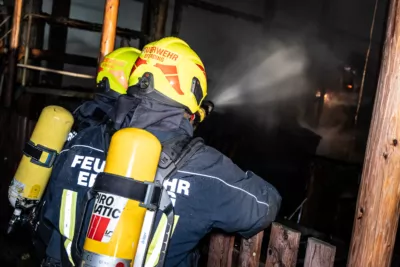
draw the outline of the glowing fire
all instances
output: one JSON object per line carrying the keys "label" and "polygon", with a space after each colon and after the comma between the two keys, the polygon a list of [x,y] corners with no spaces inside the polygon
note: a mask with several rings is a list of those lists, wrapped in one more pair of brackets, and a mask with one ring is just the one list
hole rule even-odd
{"label": "glowing fire", "polygon": [[353,87],[353,86],[349,84],[350,85],[347,85],[348,90],[349,89],[352,89]]}
{"label": "glowing fire", "polygon": [[329,102],[331,99],[331,94],[328,93],[322,94],[323,93],[319,90],[318,90],[315,95],[315,97],[320,98],[323,96],[324,102]]}
{"label": "glowing fire", "polygon": [[330,94],[326,93],[324,96],[324,100],[325,102],[329,102],[331,99],[331,98]]}

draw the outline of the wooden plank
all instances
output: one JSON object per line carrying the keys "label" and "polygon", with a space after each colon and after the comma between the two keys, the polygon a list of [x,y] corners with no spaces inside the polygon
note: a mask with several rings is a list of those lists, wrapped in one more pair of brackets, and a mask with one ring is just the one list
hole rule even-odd
{"label": "wooden plank", "polygon": [[356,267],[376,266],[385,267],[391,266],[391,261],[396,238],[400,208],[400,148],[399,144],[400,132],[400,80],[398,76],[400,72],[400,1],[391,0],[389,7],[386,36],[384,44],[380,74],[374,108],[365,157],[362,177],[355,214],[349,257],[347,266]]}
{"label": "wooden plank", "polygon": [[334,262],[336,250],[336,247],[320,240],[313,238],[309,238],[307,242],[307,246],[305,260],[304,267],[334,267]]}
{"label": "wooden plank", "polygon": [[4,105],[7,107],[11,106],[12,102],[13,92],[16,75],[16,68],[17,52],[19,45],[20,28],[21,24],[21,18],[23,2],[22,0],[15,0],[14,5],[13,23],[11,35],[10,48],[8,69],[8,73],[7,86],[4,93]]}
{"label": "wooden plank", "polygon": [[[143,26],[147,26],[147,30],[149,30],[146,32],[148,35],[149,36],[146,43],[147,45],[147,42],[151,42],[155,41],[156,24],[159,11],[158,12],[159,6],[159,0],[146,0],[148,1],[147,12],[148,10],[147,18],[148,24]],[[145,11],[144,9],[143,12]]]}
{"label": "wooden plank", "polygon": [[232,255],[234,247],[234,240],[235,240],[234,236],[231,236],[220,233],[215,233],[211,235],[209,247],[208,260],[207,267],[232,267]]}
{"label": "wooden plank", "polygon": [[[55,24],[51,24],[49,28],[49,40],[48,42],[49,46],[49,50],[53,52],[56,55],[60,55],[66,52],[68,32],[68,27],[60,27]],[[71,0],[65,0],[61,1],[53,1],[52,8],[52,17],[69,17],[70,14]],[[60,87],[62,83],[63,76],[55,74],[48,74],[48,78],[54,86]],[[57,69],[61,70],[64,69],[64,62],[48,62],[47,67],[53,69]],[[32,11],[31,11],[31,13],[37,13]]]}
{"label": "wooden plank", "polygon": [[197,0],[186,0],[186,3],[191,6],[205,10],[219,14],[227,15],[235,18],[239,18],[248,21],[256,23],[261,23],[263,22],[263,18],[250,14],[240,11],[235,10],[218,5],[203,1]]}
{"label": "wooden plank", "polygon": [[[149,8],[150,6],[150,0],[146,0],[141,3],[143,3],[142,8],[141,30],[141,33],[147,36],[151,36],[150,35],[151,16],[151,12]],[[146,44],[147,44],[148,40],[148,38],[147,37],[145,38],[140,38],[139,43],[139,48],[141,51]]]}
{"label": "wooden plank", "polygon": [[165,30],[166,22],[168,14],[168,10],[169,0],[158,0],[157,13],[155,21],[154,40],[158,40],[164,37],[165,35]]}
{"label": "wooden plank", "polygon": [[[61,26],[74,28],[77,29],[90,31],[95,32],[102,32],[102,24],[96,23],[92,23],[81,20],[76,19],[72,19],[64,17],[52,17],[47,13],[43,12],[40,14],[31,14],[32,18],[37,19],[41,19],[45,20],[48,24],[56,24]],[[122,37],[135,39],[147,37],[142,34],[142,33],[138,31],[125,28],[117,27],[116,31],[116,35]]]}
{"label": "wooden plank", "polygon": [[113,51],[115,46],[116,31],[117,25],[119,7],[120,1],[118,0],[106,0],[104,8],[103,25],[102,29],[102,33],[100,45],[100,50],[98,60],[98,66],[102,62],[105,56]]}
{"label": "wooden plank", "polygon": [[[29,20],[30,19],[23,21],[20,36],[20,45],[25,48],[26,47],[32,48],[33,47],[43,47],[44,37],[44,27],[45,25],[43,21]],[[21,70],[23,71],[18,71],[17,77],[17,81],[22,81],[27,84],[38,84],[40,79],[40,73],[26,70]],[[43,4],[43,0],[25,0],[23,7],[23,14],[26,14],[34,12],[41,12]],[[32,59],[29,54],[26,60],[25,58],[23,62],[25,64],[38,65],[39,61]],[[49,42],[54,39],[49,38]],[[25,55],[25,53],[22,54]]]}
{"label": "wooden plank", "polygon": [[24,89],[26,92],[36,94],[51,95],[63,97],[69,97],[85,99],[91,99],[94,97],[94,93],[90,92],[78,91],[69,90],[65,89],[58,89],[39,87],[25,87]]}
{"label": "wooden plank", "polygon": [[259,262],[261,251],[261,249],[264,233],[263,231],[249,239],[242,239],[241,241],[241,245],[239,257],[239,261],[237,266],[242,267],[257,267],[259,266]]}
{"label": "wooden plank", "polygon": [[[183,0],[185,6],[192,6],[200,9],[219,14],[224,15],[231,16],[237,18],[242,19],[246,21],[257,23],[261,23],[263,22],[263,18],[259,16],[257,16],[247,13],[236,10],[222,6],[211,3],[209,3],[213,1],[191,0]],[[148,0],[135,0],[135,1],[143,3],[143,2],[150,1]],[[272,0],[268,0],[266,1],[270,1]]]}
{"label": "wooden plank", "polygon": [[[57,55],[54,51],[38,49],[36,48],[29,48],[29,57],[38,61],[63,62],[67,64],[83,66],[92,67],[97,67],[97,59],[91,57],[80,55],[70,54],[66,53]],[[23,59],[25,54],[25,46],[20,46],[18,50],[17,56],[18,60]],[[5,54],[9,51],[5,48],[0,48],[0,54]]]}
{"label": "wooden plank", "polygon": [[270,239],[269,243],[266,263],[266,267],[284,266],[287,267],[295,267],[296,265],[300,239],[301,233],[286,227],[278,223],[273,223],[272,226]]}
{"label": "wooden plank", "polygon": [[181,25],[183,9],[183,1],[185,0],[175,0],[174,9],[173,19],[172,23],[171,32],[171,36],[175,36],[178,37],[179,35]]}
{"label": "wooden plank", "polygon": [[58,74],[59,75],[63,75],[81,78],[94,80],[95,78],[95,76],[91,75],[73,72],[67,71],[57,70],[51,69],[44,67],[37,66],[25,64],[17,64],[17,67],[19,67],[23,69],[28,69],[32,70],[41,71]]}
{"label": "wooden plank", "polygon": [[[97,63],[97,59],[95,58],[79,55],[70,54],[66,53],[59,54],[55,54],[54,51],[37,49],[36,48],[32,48],[29,53],[31,58],[39,60],[43,60],[51,62],[62,62],[67,64],[85,66],[92,67],[96,67]],[[26,48],[22,47],[20,49],[20,53],[24,54],[25,49]]]}
{"label": "wooden plank", "polygon": [[168,6],[169,0],[149,0],[149,15],[148,13],[149,19],[149,36],[148,41],[151,42],[158,40],[165,36],[165,30],[166,22],[168,14]]}

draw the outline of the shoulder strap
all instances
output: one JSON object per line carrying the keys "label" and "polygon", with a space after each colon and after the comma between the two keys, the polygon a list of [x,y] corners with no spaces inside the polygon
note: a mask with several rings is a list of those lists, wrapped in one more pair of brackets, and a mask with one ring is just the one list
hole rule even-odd
{"label": "shoulder strap", "polygon": [[177,170],[181,168],[184,164],[186,164],[188,160],[192,158],[193,155],[197,152],[204,146],[204,142],[202,138],[198,137],[193,139],[189,142],[181,153],[180,157],[177,159],[176,164],[176,168]]}
{"label": "shoulder strap", "polygon": [[163,145],[163,149],[160,160],[156,176],[156,182],[162,184],[165,179],[169,179],[179,169],[198,151],[203,147],[204,143],[203,139],[198,137],[193,139],[187,137],[174,140]]}
{"label": "shoulder strap", "polygon": [[77,131],[93,126],[97,126],[105,123],[110,119],[107,113],[103,110],[100,108],[101,103],[99,104],[92,104],[92,106],[83,104],[76,109],[73,113],[75,120],[73,128]]}
{"label": "shoulder strap", "polygon": [[[157,181],[162,184],[163,181],[168,178],[172,175],[179,169],[204,145],[204,141],[201,137],[193,138],[186,136],[179,136],[166,142],[162,143],[162,150],[159,162],[155,181]],[[106,123],[103,127],[103,136],[105,158],[107,154],[112,135],[117,131],[112,123]]]}
{"label": "shoulder strap", "polygon": [[108,149],[111,141],[111,139],[116,130],[113,126],[113,125],[112,121],[109,121],[103,125],[101,125],[102,129],[101,128],[103,135],[103,141],[104,147],[103,145],[104,150],[105,158],[107,158]]}
{"label": "shoulder strap", "polygon": [[122,95],[118,98],[117,102],[114,120],[114,128],[118,130],[121,128],[127,118],[128,115],[135,106],[137,106],[140,101],[140,100],[131,96],[127,95]]}

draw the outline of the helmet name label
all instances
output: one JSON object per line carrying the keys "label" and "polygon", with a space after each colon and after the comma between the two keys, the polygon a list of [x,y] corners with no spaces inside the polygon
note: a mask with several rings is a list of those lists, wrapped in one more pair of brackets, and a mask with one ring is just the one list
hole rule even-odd
{"label": "helmet name label", "polygon": [[127,62],[113,58],[108,58],[106,57],[101,64],[101,67],[106,68],[115,68],[116,66],[123,67],[127,64],[125,63]]}
{"label": "helmet name label", "polygon": [[87,237],[94,240],[106,243],[109,242],[113,234],[118,223],[123,210],[128,200],[124,198],[109,194],[99,193],[96,197],[96,199],[88,230]]}
{"label": "helmet name label", "polygon": [[169,50],[154,46],[149,46],[151,47],[145,47],[143,51],[144,55],[144,58],[152,58],[163,62],[165,59],[166,58],[176,61],[178,59],[178,55],[177,54],[170,51]]}

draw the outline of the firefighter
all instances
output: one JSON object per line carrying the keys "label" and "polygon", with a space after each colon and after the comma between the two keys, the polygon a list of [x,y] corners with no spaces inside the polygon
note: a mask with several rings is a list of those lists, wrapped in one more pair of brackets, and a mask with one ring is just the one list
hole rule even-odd
{"label": "firefighter", "polygon": [[[76,241],[82,249],[85,235],[78,239],[77,230],[79,220],[83,220],[84,229],[88,228],[89,218],[78,218],[83,210],[78,204],[95,181],[97,174],[103,171],[110,137],[115,130],[127,127],[144,129],[156,136],[163,146],[163,152],[170,156],[179,154],[185,143],[191,142],[193,135],[193,123],[203,101],[207,94],[207,83],[204,65],[196,53],[183,40],[173,37],[168,37],[146,45],[134,65],[129,81],[128,93],[120,95],[112,111],[112,128],[108,121],[84,128],[65,146],[53,168],[53,172],[46,197],[42,221],[51,226],[52,232],[47,251],[47,258],[44,266],[69,266],[76,265],[74,245]],[[195,249],[199,241],[213,228],[218,228],[230,233],[238,233],[245,237],[250,237],[267,227],[275,218],[280,207],[281,197],[273,186],[252,172],[244,172],[229,159],[215,149],[202,144],[199,150],[190,158],[170,177],[163,184],[167,190],[175,209],[174,229],[168,252],[165,266],[196,266],[198,258]],[[158,213],[145,266],[156,266],[160,252],[162,238],[159,230],[166,226]]]}
{"label": "firefighter", "polygon": [[[172,177],[162,183],[172,199],[175,211],[174,230],[167,254],[165,266],[169,267],[176,266],[183,267],[196,266],[198,259],[195,249],[200,240],[215,227],[230,233],[238,233],[247,239],[268,227],[276,217],[281,204],[281,196],[273,186],[263,179],[250,171],[244,172],[228,158],[212,147],[203,145]],[[145,129],[155,135],[163,145],[179,140],[183,142],[191,140],[193,136],[193,126],[191,122],[207,94],[207,82],[205,68],[198,55],[183,40],[173,37],[167,37],[145,46],[134,67],[130,82],[133,86],[128,89],[128,94],[121,97],[117,105],[131,101],[130,109],[120,127],[133,127]],[[163,229],[158,217],[148,252],[146,266],[156,266],[160,252],[162,239],[158,229]]]}
{"label": "firefighter", "polygon": [[37,211],[37,225],[33,242],[39,255],[45,258],[42,266],[61,266],[62,261],[67,262],[62,266],[68,266],[72,260],[70,252],[75,226],[74,222],[79,212],[79,203],[89,187],[93,184],[95,176],[104,169],[104,153],[107,149],[103,138],[107,136],[105,123],[113,118],[114,105],[119,95],[126,94],[128,86],[128,80],[133,66],[140,53],[139,49],[128,47],[117,49],[106,56],[100,65],[99,72],[96,79],[98,92],[93,100],[85,102],[74,111],[75,120],[74,131],[70,136],[68,141],[56,159],[51,177],[42,202]]}

